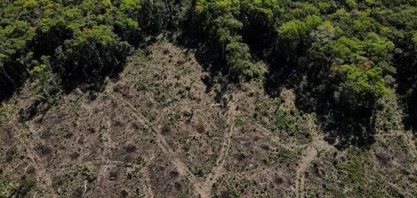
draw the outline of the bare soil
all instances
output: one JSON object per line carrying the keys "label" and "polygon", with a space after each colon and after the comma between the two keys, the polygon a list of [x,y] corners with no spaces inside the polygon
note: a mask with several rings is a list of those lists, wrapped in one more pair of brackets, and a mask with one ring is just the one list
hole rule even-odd
{"label": "bare soil", "polygon": [[[7,102],[9,117],[1,122],[0,128],[1,168],[0,189],[5,192],[18,186],[20,195],[27,197],[248,197],[358,197],[357,192],[369,192],[381,195],[410,197],[417,196],[416,159],[415,139],[406,132],[392,132],[376,135],[377,142],[369,151],[360,151],[356,149],[338,150],[323,140],[324,134],[316,123],[315,114],[299,114],[294,103],[295,97],[291,90],[284,90],[277,99],[264,93],[261,82],[249,82],[238,88],[232,85],[224,89],[217,83],[209,90],[202,80],[209,75],[198,63],[192,50],[187,50],[166,42],[158,42],[151,47],[149,56],[140,51],[131,57],[127,66],[117,81],[108,80],[105,90],[100,93],[86,93],[76,90],[62,98],[58,105],[38,113],[30,119],[22,121],[19,115],[21,109],[25,110],[36,101],[36,95],[30,93],[29,86]],[[27,192],[21,193],[22,187],[28,187]],[[377,183],[377,191],[371,186]]]}

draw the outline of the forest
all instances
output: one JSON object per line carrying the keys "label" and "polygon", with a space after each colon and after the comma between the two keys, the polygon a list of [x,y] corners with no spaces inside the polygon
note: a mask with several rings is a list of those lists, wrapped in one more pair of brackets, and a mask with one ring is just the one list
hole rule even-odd
{"label": "forest", "polygon": [[[343,133],[360,133],[362,143],[368,142],[373,130],[373,114],[382,104],[379,99],[388,94],[397,94],[401,100],[407,116],[404,120],[405,125],[410,128],[417,123],[416,85],[417,79],[417,0],[352,0],[340,1],[302,0],[298,1],[282,0],[177,0],[173,1],[151,0],[74,0],[70,1],[50,0],[4,0],[0,5],[0,92],[2,100],[7,99],[27,80],[39,82],[42,87],[38,90],[45,98],[80,87],[99,90],[105,76],[114,77],[122,70],[126,59],[135,48],[146,48],[160,33],[180,45],[197,48],[202,63],[215,76],[221,74],[227,83],[264,79],[264,86],[273,96],[283,87],[293,87],[297,93],[297,104],[307,112],[315,112],[325,117],[329,128],[342,127]],[[257,67],[259,62],[268,63],[268,71],[264,72]]]}
{"label": "forest", "polygon": [[[151,191],[164,193],[163,185],[171,190],[200,197],[239,197],[247,186],[255,185],[252,195],[259,195],[257,190],[266,192],[265,197],[274,196],[276,186],[285,193],[274,197],[307,197],[323,191],[323,197],[348,197],[389,195],[400,197],[412,197],[416,195],[415,177],[417,112],[417,0],[0,0],[0,149],[1,165],[15,163],[20,166],[37,164],[14,175],[14,165],[0,170],[0,197],[23,197],[38,184],[38,190],[29,195],[46,195],[52,187],[79,184],[84,186],[66,191],[59,188],[57,195],[94,196],[93,185],[101,186],[99,167],[110,167],[113,162],[129,164],[129,170],[138,169],[138,176],[151,167],[166,163],[164,168],[148,170],[149,183]],[[61,156],[64,165],[84,161],[65,171],[59,172]],[[42,180],[48,171],[34,173],[35,169],[50,171],[50,184]],[[244,175],[236,179],[240,172],[256,175],[254,183]],[[97,192],[105,193],[112,184],[104,183]],[[267,182],[271,189],[263,188],[261,180],[270,177],[275,177]],[[250,139],[262,130],[271,132],[271,136],[263,134]],[[174,177],[176,187],[163,183]],[[198,131],[197,136],[178,131]],[[116,173],[110,172],[112,182],[118,179]],[[120,192],[126,197],[135,190]],[[136,144],[123,140],[128,135]],[[386,175],[394,175],[396,179],[388,180]],[[364,172],[370,175],[369,180],[363,178]],[[108,141],[113,131],[115,141]],[[83,172],[68,179],[73,172]],[[111,157],[113,161],[97,162]],[[94,160],[101,165],[87,164]],[[83,145],[85,139],[94,143]],[[169,163],[177,168],[171,172]],[[229,186],[223,192],[220,185]],[[250,145],[260,144],[254,150]],[[159,197],[172,197],[170,193]],[[304,184],[304,177],[311,183]],[[204,177],[208,182],[200,182]]]}

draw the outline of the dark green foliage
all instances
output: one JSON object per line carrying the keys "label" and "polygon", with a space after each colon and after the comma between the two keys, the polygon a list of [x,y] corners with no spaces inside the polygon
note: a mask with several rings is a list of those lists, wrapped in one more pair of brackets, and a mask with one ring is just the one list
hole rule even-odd
{"label": "dark green foliage", "polygon": [[[399,93],[402,97],[409,116],[408,122],[411,126],[416,120],[415,105],[417,78],[417,7],[417,0],[388,1],[384,0],[311,1],[267,0],[152,0],[75,0],[71,1],[33,0],[2,1],[0,15],[0,98],[6,98],[28,78],[43,78],[43,82],[57,82],[57,88],[42,89],[44,97],[56,94],[61,87],[68,90],[78,87],[100,88],[106,76],[114,77],[122,70],[126,59],[133,47],[144,47],[162,34],[185,45],[197,43],[197,59],[211,71],[213,76],[220,74],[226,78],[223,82],[263,79],[258,60],[270,65],[265,84],[269,94],[275,95],[284,87],[291,87],[296,91],[298,108],[302,111],[317,112],[330,125],[343,125],[348,133],[359,130],[372,131],[374,114],[378,106],[378,100],[388,94]],[[41,57],[49,57],[47,62]]]}
{"label": "dark green foliage", "polygon": [[157,33],[169,27],[178,27],[180,22],[179,15],[184,12],[179,10],[184,2],[150,1],[126,0],[95,0],[61,1],[44,0],[38,1],[15,0],[2,2],[0,12],[0,98],[7,98],[15,89],[19,87],[28,76],[29,72],[39,65],[42,56],[50,56],[49,63],[53,73],[57,74],[61,78],[60,82],[62,87],[68,90],[85,83],[88,87],[99,88],[106,76],[115,77],[122,69],[125,61],[133,46],[143,45],[147,35]]}

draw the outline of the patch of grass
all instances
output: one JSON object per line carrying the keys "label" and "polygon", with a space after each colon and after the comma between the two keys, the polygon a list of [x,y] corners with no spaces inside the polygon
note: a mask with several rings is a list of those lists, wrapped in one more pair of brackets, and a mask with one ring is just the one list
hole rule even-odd
{"label": "patch of grass", "polygon": [[395,95],[391,94],[390,94],[381,99],[380,104],[381,102],[381,109],[376,112],[376,126],[386,132],[388,131],[395,130],[403,130],[402,127],[402,118],[400,117],[401,113],[399,109],[397,99]]}
{"label": "patch of grass", "polygon": [[345,163],[337,163],[336,168],[341,171],[341,175],[342,179],[350,188],[349,197],[359,197],[362,195],[367,195],[367,197],[387,197],[387,193],[383,191],[384,187],[382,182],[375,180],[376,176],[373,175],[372,162],[368,159],[370,159],[370,155],[369,151],[356,148],[352,148],[347,151],[347,155],[348,161]]}
{"label": "patch of grass", "polygon": [[155,91],[154,89],[155,97],[154,99],[159,103],[166,107],[175,102],[179,100],[174,96],[178,95],[178,92],[174,92],[174,91],[175,90],[170,87],[165,87],[164,85],[160,84],[161,85],[157,85],[156,84],[157,88]]}
{"label": "patch of grass", "polygon": [[142,91],[146,92],[150,90],[149,87],[150,87],[149,82],[150,84],[150,79],[145,76],[143,76],[143,77],[139,79],[139,80],[135,82],[134,87],[137,91]]}
{"label": "patch of grass", "polygon": [[266,158],[263,161],[264,164],[270,167],[275,165],[284,164],[285,164],[286,167],[291,167],[295,164],[297,163],[298,157],[297,153],[291,151],[284,148],[282,148],[272,153]]}
{"label": "patch of grass", "polygon": [[[300,112],[297,108],[293,108],[288,111],[286,110],[282,110],[278,108],[282,102],[277,98],[275,99],[264,102],[260,102],[255,108],[254,118],[271,131],[284,131],[291,136],[296,136],[299,131],[299,126],[298,120],[302,117]],[[271,107],[276,109],[272,111]]]}
{"label": "patch of grass", "polygon": [[182,194],[177,195],[177,198],[188,198],[189,197],[188,194],[184,193],[180,193]]}
{"label": "patch of grass", "polygon": [[279,130],[283,130],[287,132],[289,135],[293,136],[297,132],[296,123],[296,117],[292,114],[296,114],[294,113],[282,111],[278,111],[276,115],[273,118],[274,123]]}
{"label": "patch of grass", "polygon": [[400,135],[402,136],[398,136],[396,139],[398,143],[398,145],[400,145],[403,150],[404,154],[405,153],[409,152],[410,148],[410,146],[409,146],[407,141],[404,139],[406,138],[405,135]]}
{"label": "patch of grass", "polygon": [[181,119],[181,115],[177,113],[173,113],[169,114],[167,119],[163,122],[163,127],[162,125],[161,132],[162,134],[166,134],[170,133],[172,127]]}
{"label": "patch of grass", "polygon": [[15,182],[3,177],[0,177],[0,198],[4,198],[13,197],[11,196],[16,193],[19,188],[19,183]]}
{"label": "patch of grass", "polygon": [[5,177],[0,177],[0,198],[17,197],[25,197],[29,192],[36,184],[36,178],[31,175],[28,175],[24,174],[23,176],[22,174],[20,181],[13,181]]}
{"label": "patch of grass", "polygon": [[245,125],[245,122],[244,121],[240,119],[236,119],[235,121],[235,125],[236,127],[240,127]]}
{"label": "patch of grass", "polygon": [[30,190],[36,185],[36,178],[35,178],[32,176],[27,175],[23,175],[22,177],[20,186],[18,191],[17,194],[22,195],[20,196],[25,197]]}

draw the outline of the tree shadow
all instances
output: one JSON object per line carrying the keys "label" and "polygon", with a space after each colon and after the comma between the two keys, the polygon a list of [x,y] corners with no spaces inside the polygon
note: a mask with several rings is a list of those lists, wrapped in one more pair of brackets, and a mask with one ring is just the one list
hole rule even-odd
{"label": "tree shadow", "polygon": [[415,54],[417,51],[406,42],[402,43],[401,42],[397,44],[399,49],[403,49],[403,53],[395,54],[394,59],[395,68],[397,68],[396,79],[398,84],[396,92],[401,96],[402,106],[403,106],[405,115],[402,120],[406,130],[412,130],[413,134],[417,137],[417,130],[416,132],[417,124],[417,59],[415,58]]}
{"label": "tree shadow", "polygon": [[405,96],[403,100],[404,100],[406,112],[406,115],[403,120],[403,124],[404,124],[407,130],[412,130],[413,134],[417,136],[417,130],[416,132],[417,126],[417,91],[415,90],[413,90],[410,95],[411,96]]}
{"label": "tree shadow", "polygon": [[320,122],[325,123],[323,128],[327,135],[325,139],[328,143],[333,145],[337,148],[342,150],[352,145],[357,147],[369,149],[375,141],[375,116],[373,116],[374,113],[372,109],[363,109],[349,110],[345,108],[332,108],[328,114],[318,114]]}
{"label": "tree shadow", "polygon": [[175,44],[190,51],[194,51],[194,57],[198,63],[208,75],[202,77],[202,81],[206,86],[206,94],[212,91],[215,85],[220,85],[220,90],[216,90],[216,101],[219,102],[225,92],[231,88],[231,85],[239,85],[238,79],[228,74],[229,72],[225,62],[218,55],[218,51],[215,51],[213,47],[210,46],[210,44],[205,42],[206,39],[203,32],[198,31],[195,27],[195,20],[192,18],[193,14],[189,11],[187,21],[183,23],[184,27],[183,28],[184,30],[180,36],[175,40]]}
{"label": "tree shadow", "polygon": [[[271,96],[277,97],[280,93],[283,88],[288,88],[292,87],[295,83],[294,81],[298,81],[296,80],[299,79],[296,74],[295,64],[293,63],[281,62],[272,61],[269,65],[268,72],[264,73],[265,82],[263,86],[266,93]],[[275,66],[270,66],[273,65]]]}
{"label": "tree shadow", "polygon": [[[268,47],[264,45],[263,41],[249,43],[250,48],[255,59],[262,60],[269,64],[268,72],[265,73],[264,89],[266,93],[272,97],[278,97],[282,89],[293,89],[296,96],[295,106],[303,112],[316,114],[320,123],[322,129],[327,135],[326,141],[340,149],[344,149],[351,145],[364,148],[369,148],[375,140],[374,136],[375,132],[375,123],[374,108],[363,108],[351,109],[348,105],[335,101],[334,96],[336,82],[330,82],[325,78],[330,75],[323,72],[323,65],[313,67],[307,61],[302,59],[305,50],[302,46],[297,48],[291,58],[285,56],[286,53],[279,53],[280,49],[276,50]],[[210,47],[204,45],[206,39],[201,32],[197,32],[193,29],[188,29],[189,31],[182,35],[179,44],[182,47],[195,49],[196,53],[195,57],[204,70],[210,74],[203,79],[207,87],[207,91],[210,91],[212,86],[217,83],[221,84],[223,90],[227,90],[228,84],[236,84],[235,79],[221,75],[226,72],[221,60],[214,55],[219,53],[212,51]]]}
{"label": "tree shadow", "polygon": [[215,89],[216,94],[215,98],[216,102],[220,103],[224,94],[228,92],[234,86],[239,86],[238,80],[227,74],[227,69],[224,65],[222,60],[212,54],[217,54],[211,48],[202,46],[195,49],[195,58],[198,63],[208,75],[203,76],[201,80],[205,84],[206,88],[205,92],[207,93],[212,92],[216,85],[218,85],[221,87]]}
{"label": "tree shadow", "polygon": [[6,61],[0,71],[0,102],[2,102],[9,99],[15,92],[20,87],[21,87],[28,74],[24,66],[20,64],[7,62]]}
{"label": "tree shadow", "polygon": [[339,149],[345,149],[351,145],[363,148],[369,148],[375,141],[375,119],[374,112],[376,108],[375,101],[370,101],[370,106],[360,106],[355,109],[343,101],[336,101],[334,97],[335,90],[334,86],[335,82],[327,81],[321,78],[324,74],[315,73],[314,71],[319,71],[293,62],[283,61],[276,61],[270,62],[269,70],[265,77],[264,89],[266,93],[272,97],[278,97],[283,88],[289,89],[293,89],[296,97],[295,106],[303,112],[316,114],[320,127],[326,135],[325,140]]}

